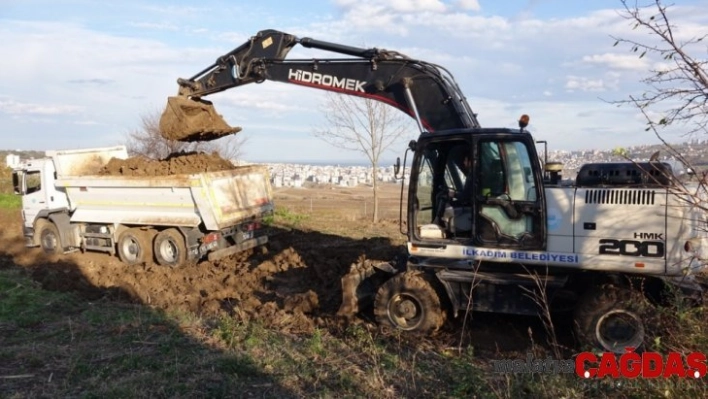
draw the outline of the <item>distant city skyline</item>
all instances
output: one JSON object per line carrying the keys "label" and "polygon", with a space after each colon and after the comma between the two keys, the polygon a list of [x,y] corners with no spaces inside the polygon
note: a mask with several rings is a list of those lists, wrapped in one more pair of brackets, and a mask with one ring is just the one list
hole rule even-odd
{"label": "distant city skyline", "polygon": [[[253,159],[246,156],[236,160],[248,163],[304,165],[321,166],[330,166],[339,165],[343,167],[369,167],[371,163],[362,156],[361,160],[338,159],[324,160],[290,159]],[[708,162],[708,136],[694,138],[686,141],[669,143],[672,147],[686,148],[686,156],[690,158],[699,158]],[[549,161],[554,161],[553,157],[558,157],[564,154],[585,153],[597,153],[604,157],[610,155],[615,148],[569,149],[555,149],[550,142],[548,146]],[[631,146],[623,147],[635,152],[645,152],[647,157],[656,150],[660,150],[664,154],[669,154],[662,144],[639,144]],[[0,154],[8,155],[13,154],[35,153],[42,157],[44,150],[16,150],[0,149]],[[385,158],[379,162],[379,167],[391,167],[396,161],[396,156]],[[543,145],[537,145],[539,155],[543,160]],[[573,160],[568,166],[576,167],[581,160]],[[405,150],[402,146],[400,158],[403,163]],[[409,167],[412,158],[410,152],[407,161]],[[697,149],[687,150],[697,145]],[[21,154],[19,158],[26,159]]]}

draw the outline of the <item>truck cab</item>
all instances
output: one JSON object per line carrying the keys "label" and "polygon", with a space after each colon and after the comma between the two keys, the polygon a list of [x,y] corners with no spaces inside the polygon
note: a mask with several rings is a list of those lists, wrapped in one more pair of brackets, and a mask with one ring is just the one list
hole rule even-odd
{"label": "truck cab", "polygon": [[43,159],[34,159],[25,161],[13,170],[13,184],[15,194],[22,195],[22,206],[23,232],[28,246],[39,246],[39,241],[34,239],[35,221],[41,218],[45,218],[56,211],[68,208],[69,204],[66,193],[57,189],[55,185],[56,177],[56,171],[53,161],[47,157]]}

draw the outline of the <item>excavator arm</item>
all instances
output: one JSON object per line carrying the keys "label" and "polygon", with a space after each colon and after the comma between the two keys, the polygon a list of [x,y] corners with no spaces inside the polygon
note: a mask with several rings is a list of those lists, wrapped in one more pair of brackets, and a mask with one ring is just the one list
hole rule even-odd
{"label": "excavator arm", "polygon": [[[293,84],[372,99],[392,105],[414,118],[422,132],[431,132],[450,129],[479,127],[479,123],[451,74],[440,66],[410,58],[397,52],[374,48],[366,49],[321,41],[310,38],[300,38],[274,30],[265,30],[252,37],[245,43],[219,58],[211,65],[189,79],[178,79],[179,88],[178,96],[168,98],[168,104],[160,120],[161,133],[165,138],[182,141],[202,141],[214,139],[238,132],[241,128],[233,128],[216,112],[212,104],[201,97],[252,83],[261,83],[267,80]],[[290,50],[298,44],[304,47],[322,50],[348,56],[344,58],[310,59],[285,59]]]}

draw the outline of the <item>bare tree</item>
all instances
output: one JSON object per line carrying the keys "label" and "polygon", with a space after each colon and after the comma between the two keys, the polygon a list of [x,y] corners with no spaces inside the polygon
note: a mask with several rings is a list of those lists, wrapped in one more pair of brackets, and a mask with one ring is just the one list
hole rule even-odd
{"label": "bare tree", "polygon": [[129,153],[133,156],[142,156],[153,159],[165,159],[171,154],[183,152],[195,152],[218,153],[222,158],[232,160],[237,158],[242,155],[242,148],[245,142],[245,137],[238,135],[233,135],[208,142],[195,142],[191,143],[165,139],[160,133],[159,125],[160,115],[156,110],[155,112],[144,114],[141,118],[141,127],[127,134],[127,142],[126,146]]}
{"label": "bare tree", "polygon": [[[636,107],[647,121],[647,131],[653,132],[662,142],[669,155],[680,161],[689,171],[698,172],[685,156],[667,142],[662,136],[659,129],[677,123],[689,124],[691,128],[688,133],[708,133],[708,76],[706,72],[707,60],[699,58],[693,54],[700,54],[705,57],[708,46],[702,41],[708,37],[708,33],[696,34],[684,39],[676,26],[672,24],[668,15],[669,6],[665,6],[661,0],[655,0],[642,6],[636,1],[630,6],[626,0],[621,0],[624,8],[619,14],[630,22],[633,30],[639,29],[648,34],[644,42],[623,38],[614,37],[616,46],[620,44],[629,45],[632,52],[637,53],[639,58],[657,56],[662,60],[659,66],[649,70],[649,76],[641,80],[649,88],[640,96],[629,95],[629,99],[612,102],[619,105],[627,104]],[[708,172],[703,171],[693,184],[689,185],[673,176],[674,190],[682,194],[689,206],[708,212]],[[651,160],[658,160],[660,154],[656,153]],[[652,116],[656,113],[661,115],[658,120]]]}
{"label": "bare tree", "polygon": [[365,155],[373,170],[372,174],[374,203],[372,221],[377,222],[379,218],[378,211],[378,168],[381,155],[393,144],[400,139],[410,126],[410,122],[403,113],[389,105],[371,99],[331,93],[325,93],[325,100],[321,106],[326,120],[325,126],[314,130],[315,136],[336,147],[361,153]]}
{"label": "bare tree", "polygon": [[638,57],[659,57],[660,61],[642,81],[649,87],[640,97],[632,96],[627,100],[612,102],[619,105],[626,104],[636,106],[645,111],[654,110],[661,115],[658,120],[647,118],[649,127],[666,126],[679,122],[692,125],[688,133],[704,132],[708,134],[708,75],[705,70],[707,61],[696,57],[705,56],[707,47],[703,42],[708,33],[697,35],[682,39],[676,26],[671,23],[667,13],[669,6],[663,5],[661,0],[656,0],[645,5],[640,5],[635,1],[633,5],[629,5],[627,0],[621,0],[625,10],[620,11],[620,15],[631,23],[633,30],[639,29],[649,35],[642,42],[625,38],[612,37],[616,40],[615,47],[619,44],[629,45],[632,52],[637,53]]}

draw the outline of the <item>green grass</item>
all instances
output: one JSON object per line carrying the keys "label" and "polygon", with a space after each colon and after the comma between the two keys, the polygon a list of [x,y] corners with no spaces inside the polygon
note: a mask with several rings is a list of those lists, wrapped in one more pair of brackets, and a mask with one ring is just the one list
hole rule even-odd
{"label": "green grass", "polygon": [[[355,325],[338,335],[327,329],[317,329],[312,334],[299,336],[268,329],[258,322],[245,323],[229,317],[214,320],[167,314],[141,305],[113,302],[107,299],[87,300],[76,293],[46,291],[21,268],[0,266],[0,397],[232,397],[236,396],[297,397],[448,397],[470,393],[470,379],[484,372],[465,358],[452,362],[431,351],[419,351],[398,341]],[[477,373],[458,381],[452,377],[471,370]],[[475,391],[484,390],[483,382],[475,380]]]}
{"label": "green grass", "polygon": [[[32,278],[30,270],[15,266],[0,250],[0,397],[162,398],[285,397],[466,398],[566,397],[571,398],[612,396],[630,398],[663,397],[708,397],[706,380],[678,379],[584,381],[573,375],[517,374],[495,374],[489,365],[490,356],[523,359],[526,353],[490,355],[479,355],[474,343],[450,348],[438,339],[417,340],[404,333],[384,334],[366,323],[316,328],[311,334],[292,334],[269,328],[258,319],[246,322],[234,317],[206,318],[193,313],[166,313],[141,304],[118,302],[95,295],[88,299],[75,292],[48,291]],[[658,311],[662,321],[656,328],[662,336],[651,349],[664,353],[674,350],[708,352],[708,340],[705,333],[708,317],[705,307],[691,307],[677,300],[671,307]],[[543,347],[533,347],[536,358],[546,359]],[[292,220],[291,213],[283,212],[279,217]]]}
{"label": "green grass", "polygon": [[263,391],[254,387],[271,385],[276,396],[283,392],[250,355],[242,350],[224,350],[204,342],[205,336],[185,334],[185,330],[201,331],[205,327],[200,319],[193,319],[187,324],[180,324],[181,320],[143,306],[106,300],[88,301],[77,294],[45,291],[22,270],[15,267],[7,268],[0,263],[0,397],[228,397],[237,392],[247,395]]}
{"label": "green grass", "polygon": [[[257,321],[245,322],[229,317],[210,320],[189,314],[168,314],[144,306],[101,299],[90,301],[73,292],[46,291],[22,269],[5,265],[6,259],[0,259],[0,397],[83,397],[87,398],[158,397],[324,397],[431,398],[596,397],[610,395],[631,398],[656,397],[705,397],[708,392],[705,381],[683,380],[605,380],[588,382],[571,375],[520,374],[495,374],[471,346],[440,348],[428,342],[409,340],[405,334],[384,335],[363,325],[353,324],[342,330],[316,329],[311,334],[295,335],[269,329]],[[667,322],[674,323],[673,332],[662,344],[665,351],[677,348],[706,351],[704,329],[706,318],[704,308],[676,308],[665,315]]]}
{"label": "green grass", "polygon": [[300,226],[302,222],[308,219],[308,215],[291,211],[287,208],[283,207],[276,207],[274,213],[265,217],[264,219],[264,223],[271,226],[280,226],[295,227]]}
{"label": "green grass", "polygon": [[0,209],[17,209],[21,208],[21,196],[13,194],[6,194],[0,193]]}

